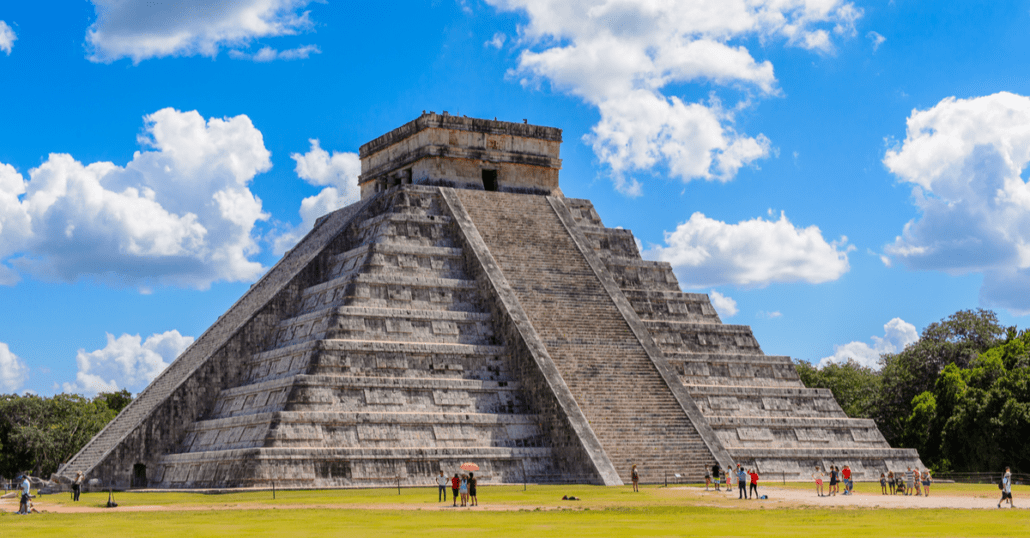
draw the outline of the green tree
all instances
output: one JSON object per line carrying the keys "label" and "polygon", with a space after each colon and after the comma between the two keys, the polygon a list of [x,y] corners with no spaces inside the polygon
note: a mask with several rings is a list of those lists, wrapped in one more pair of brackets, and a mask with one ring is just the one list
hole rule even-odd
{"label": "green tree", "polygon": [[943,320],[931,324],[924,329],[919,340],[899,353],[882,355],[881,382],[878,398],[874,405],[873,417],[887,440],[894,446],[920,448],[911,444],[914,438],[908,431],[916,397],[925,392],[932,391],[940,375],[948,365],[953,364],[960,370],[968,368],[971,362],[982,353],[1001,342],[1006,331],[998,322],[997,315],[990,310],[979,309],[959,311]]}

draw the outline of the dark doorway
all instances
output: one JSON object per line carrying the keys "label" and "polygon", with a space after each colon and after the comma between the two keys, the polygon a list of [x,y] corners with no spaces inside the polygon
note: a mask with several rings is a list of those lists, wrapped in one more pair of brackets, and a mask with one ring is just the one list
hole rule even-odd
{"label": "dark doorway", "polygon": [[138,463],[133,466],[132,482],[131,487],[136,488],[146,488],[148,484],[147,483],[146,468],[145,464]]}
{"label": "dark doorway", "polygon": [[497,170],[482,170],[482,178],[484,189],[487,191],[498,191]]}

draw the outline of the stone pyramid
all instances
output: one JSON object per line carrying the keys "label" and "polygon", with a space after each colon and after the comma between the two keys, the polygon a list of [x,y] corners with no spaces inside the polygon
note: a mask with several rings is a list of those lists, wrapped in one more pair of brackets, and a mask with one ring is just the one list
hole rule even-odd
{"label": "stone pyramid", "polygon": [[858,479],[875,479],[882,472],[921,464],[915,451],[890,448],[872,421],[847,418],[828,390],[804,388],[789,358],[763,355],[748,326],[722,324],[706,295],[682,293],[669,264],[642,260],[631,231],[604,227],[590,201],[565,198],[558,187],[560,129],[429,113],[362,146],[361,201],[322,217],[311,232],[202,335],[57,474],[69,476],[80,470],[117,487],[221,488],[428,485],[441,469],[450,476],[466,460],[479,464],[482,483],[571,482],[616,485],[626,482],[635,463],[645,483],[676,476],[700,482],[707,467],[743,463],[772,478],[807,479],[814,467],[850,464]]}

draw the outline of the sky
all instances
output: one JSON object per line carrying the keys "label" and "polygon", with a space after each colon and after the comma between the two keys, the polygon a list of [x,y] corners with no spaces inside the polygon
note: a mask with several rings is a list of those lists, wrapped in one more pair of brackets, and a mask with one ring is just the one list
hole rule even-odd
{"label": "sky", "polygon": [[671,262],[684,291],[709,293],[724,323],[750,325],[764,352],[822,364],[852,358],[875,369],[880,354],[900,351],[931,323],[962,309],[992,308],[1005,326],[1030,327],[1030,2],[783,0],[441,0],[391,3],[289,0],[95,0],[0,3],[0,393],[85,394],[126,388],[137,393],[224,312],[325,213],[357,200],[358,146],[431,110],[563,128],[561,187],[566,196],[591,199],[607,226],[631,229],[647,258]]}

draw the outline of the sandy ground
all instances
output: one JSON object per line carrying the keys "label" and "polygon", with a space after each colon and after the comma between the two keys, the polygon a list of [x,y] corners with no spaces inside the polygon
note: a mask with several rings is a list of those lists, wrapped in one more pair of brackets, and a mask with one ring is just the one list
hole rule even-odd
{"label": "sandy ground", "polygon": [[[814,489],[762,487],[759,493],[769,496],[767,500],[738,500],[738,493],[707,491],[702,487],[671,487],[669,492],[683,499],[685,505],[697,505],[724,508],[763,509],[798,508],[802,507],[840,509],[868,508],[904,509],[997,509],[999,495],[991,496],[981,493],[959,495],[903,496],[858,493],[847,496],[842,495],[818,497]],[[491,505],[485,499],[480,506],[468,508],[454,507],[449,503],[438,503],[421,505],[405,504],[289,504],[276,506],[260,503],[221,504],[208,506],[200,505],[124,505],[111,509],[85,505],[71,506],[51,503],[45,498],[33,500],[36,509],[44,513],[89,513],[173,511],[328,509],[386,510],[417,510],[440,511],[453,510],[500,511],[577,509],[581,506],[576,502],[557,501],[555,505],[539,506],[512,504]],[[0,510],[8,513],[18,511],[17,499],[2,499],[0,503]],[[1026,500],[1016,498],[1016,508],[1022,508],[1020,501]]]}

